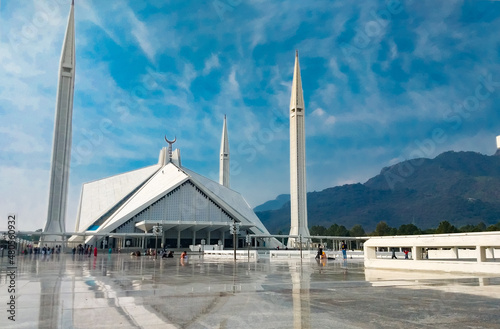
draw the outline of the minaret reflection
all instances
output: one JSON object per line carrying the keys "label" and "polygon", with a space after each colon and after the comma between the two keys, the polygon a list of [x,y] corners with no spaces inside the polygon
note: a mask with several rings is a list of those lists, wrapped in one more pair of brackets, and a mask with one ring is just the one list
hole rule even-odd
{"label": "minaret reflection", "polygon": [[310,280],[311,272],[303,272],[302,266],[297,267],[294,261],[289,266],[292,282],[292,290],[293,312],[293,329],[310,329]]}
{"label": "minaret reflection", "polygon": [[[66,257],[62,257],[58,260],[54,261],[54,266],[59,266],[59,271],[57,275],[52,275],[48,276],[44,274],[40,275],[40,294],[39,317],[39,324],[47,328],[57,328],[60,326],[62,314],[62,308],[60,295],[61,293],[61,283],[66,265]],[[54,260],[50,259],[47,261],[51,262]]]}

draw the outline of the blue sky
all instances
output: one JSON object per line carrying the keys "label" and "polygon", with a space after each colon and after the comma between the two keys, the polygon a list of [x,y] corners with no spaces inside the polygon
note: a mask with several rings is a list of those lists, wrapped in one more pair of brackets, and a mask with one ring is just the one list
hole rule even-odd
{"label": "blue sky", "polygon": [[[227,114],[232,166],[231,187],[243,194],[253,207],[289,191],[289,138],[288,113],[295,49],[299,52],[306,111],[307,182],[309,192],[348,183],[362,182],[379,173],[382,167],[416,157],[434,157],[447,150],[467,150],[490,154],[496,152],[495,136],[500,135],[500,3],[483,1],[264,1],[215,0],[201,1],[120,1],[76,0],[76,75],[73,126],[73,144],[67,230],[73,231],[82,183],[156,163],[161,147],[166,146],[162,136],[177,137],[176,147],[180,148],[183,165],[215,180],[218,176],[218,161],[223,115]],[[6,220],[0,222],[0,228],[5,230],[7,213],[18,213],[18,227],[23,230],[42,228],[46,218],[58,65],[70,0],[0,1],[0,212]]]}

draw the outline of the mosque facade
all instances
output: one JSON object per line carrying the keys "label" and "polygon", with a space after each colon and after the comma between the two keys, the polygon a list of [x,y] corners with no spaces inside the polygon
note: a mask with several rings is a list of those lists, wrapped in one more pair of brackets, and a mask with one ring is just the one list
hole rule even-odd
{"label": "mosque facade", "polygon": [[[115,248],[160,248],[185,248],[205,244],[205,248],[218,249],[233,247],[233,235],[228,233],[235,222],[239,227],[238,247],[243,247],[246,235],[269,235],[268,231],[241,194],[220,183],[216,182],[181,165],[180,149],[171,150],[172,143],[167,140],[171,144],[160,151],[158,163],[154,165],[84,184],[82,190],[75,231],[89,235],[83,236],[74,236],[69,241]],[[227,153],[221,159],[221,166],[226,166],[229,156],[229,148],[223,144],[228,142],[226,123],[224,119],[224,124],[221,150]],[[276,239],[270,237],[253,240],[254,245],[273,248],[280,245]],[[155,226],[161,226],[159,237],[143,234],[153,232]],[[230,170],[221,170],[220,182],[229,181],[224,176]]]}

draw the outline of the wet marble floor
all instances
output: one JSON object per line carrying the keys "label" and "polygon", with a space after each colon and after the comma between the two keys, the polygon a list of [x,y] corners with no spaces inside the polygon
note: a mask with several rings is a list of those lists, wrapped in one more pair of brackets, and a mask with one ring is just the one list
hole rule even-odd
{"label": "wet marble floor", "polygon": [[349,260],[346,265],[336,259],[324,262],[292,260],[271,261],[264,259],[254,262],[210,259],[194,255],[182,265],[178,259],[157,259],[114,254],[91,257],[64,255],[49,258],[16,256],[15,301],[15,322],[8,319],[9,286],[11,282],[7,270],[7,258],[0,258],[0,303],[4,309],[0,314],[0,328],[260,328],[455,328],[500,328],[500,278],[484,276],[365,270],[361,261]]}

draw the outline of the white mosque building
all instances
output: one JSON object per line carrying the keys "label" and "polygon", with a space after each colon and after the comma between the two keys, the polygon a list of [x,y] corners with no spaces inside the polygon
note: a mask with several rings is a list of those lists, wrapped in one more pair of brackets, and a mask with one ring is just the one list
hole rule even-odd
{"label": "white mosque building", "polygon": [[[170,145],[160,151],[158,163],[154,165],[84,184],[82,190],[75,231],[79,233],[87,233],[88,237],[74,236],[69,241],[118,248],[155,248],[157,238],[143,233],[151,233],[154,226],[162,226],[162,232],[158,239],[158,247],[173,248],[187,248],[191,245],[199,245],[204,241],[208,248],[216,248],[233,247],[233,237],[229,233],[231,224],[238,223],[240,231],[239,245],[243,246],[246,234],[270,235],[241,194],[229,188],[229,151],[226,121],[224,117],[220,159],[220,184],[182,166],[179,148],[172,151],[173,142],[166,140]],[[274,248],[281,245],[276,239],[269,237],[254,241],[257,245]]]}

